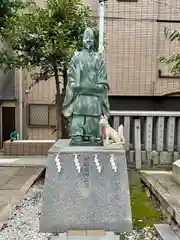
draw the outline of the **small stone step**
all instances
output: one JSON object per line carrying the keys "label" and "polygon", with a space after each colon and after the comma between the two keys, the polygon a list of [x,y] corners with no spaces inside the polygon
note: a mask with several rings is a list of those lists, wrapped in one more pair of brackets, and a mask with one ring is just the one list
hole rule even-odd
{"label": "small stone step", "polygon": [[110,231],[98,230],[68,230],[70,231],[59,234],[59,236],[55,236],[50,239],[53,240],[102,240],[103,237],[103,240],[119,240],[119,236],[115,236],[114,232]]}
{"label": "small stone step", "polygon": [[[52,240],[118,240],[121,238],[118,236],[55,236],[50,239]],[[172,240],[174,240],[173,238]]]}
{"label": "small stone step", "polygon": [[154,225],[156,229],[162,238],[164,240],[179,240],[179,239],[176,235],[172,230],[168,224],[156,224]]}
{"label": "small stone step", "polygon": [[85,236],[83,235],[90,236],[114,236],[115,234],[115,233],[111,231],[95,230],[69,230],[68,232],[60,233],[59,232],[59,236],[63,236],[62,237],[69,235],[67,236]]}
{"label": "small stone step", "polygon": [[86,235],[86,230],[69,230],[67,234],[69,236],[86,236],[87,234]]}
{"label": "small stone step", "polygon": [[89,236],[104,236],[105,235],[105,231],[101,230],[88,230],[86,232],[88,237]]}

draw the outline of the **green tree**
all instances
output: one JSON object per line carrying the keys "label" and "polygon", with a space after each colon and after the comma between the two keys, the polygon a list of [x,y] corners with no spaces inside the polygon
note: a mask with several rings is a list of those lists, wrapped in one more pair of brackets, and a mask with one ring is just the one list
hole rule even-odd
{"label": "green tree", "polygon": [[[176,53],[169,56],[162,56],[158,57],[158,58],[160,62],[168,65],[169,67],[170,72],[175,76],[180,76],[180,53]],[[175,30],[171,32],[170,31],[168,28],[164,28],[165,38],[170,40],[172,42],[177,42],[179,45],[180,39],[180,32],[176,30]]]}
{"label": "green tree", "polygon": [[[4,50],[0,52],[0,67],[6,71],[13,67],[26,69],[32,73],[32,77],[34,81],[34,84],[40,81],[46,81],[54,77],[56,86],[57,125],[57,137],[60,137],[61,122],[62,124],[61,117],[62,103],[60,91],[60,84],[66,85],[68,64],[75,51],[80,50],[82,43],[82,35],[86,25],[94,28],[97,35],[96,23],[92,18],[90,9],[82,4],[80,0],[48,0],[43,8],[38,7],[35,2],[28,3],[23,9],[19,9],[16,15],[8,19],[2,33],[3,38],[8,42],[9,48],[13,50],[11,51]],[[59,80],[63,78],[62,84]]]}
{"label": "green tree", "polygon": [[5,22],[6,24],[6,19],[12,17],[13,15],[14,17],[16,13],[19,8],[23,7],[23,2],[20,0],[1,0],[0,3],[0,30],[3,26],[4,28]]}

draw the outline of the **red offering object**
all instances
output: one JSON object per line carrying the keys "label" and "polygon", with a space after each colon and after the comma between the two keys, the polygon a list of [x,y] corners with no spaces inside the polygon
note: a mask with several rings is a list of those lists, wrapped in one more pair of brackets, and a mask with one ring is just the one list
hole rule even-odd
{"label": "red offering object", "polygon": [[107,128],[103,127],[102,132],[103,137],[106,137],[106,129]]}

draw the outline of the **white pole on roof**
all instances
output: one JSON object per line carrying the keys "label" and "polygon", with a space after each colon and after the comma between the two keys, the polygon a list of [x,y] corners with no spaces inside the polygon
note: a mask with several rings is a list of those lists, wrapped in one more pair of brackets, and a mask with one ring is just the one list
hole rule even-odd
{"label": "white pole on roof", "polygon": [[104,55],[104,14],[105,2],[108,0],[99,0],[99,52],[103,53]]}

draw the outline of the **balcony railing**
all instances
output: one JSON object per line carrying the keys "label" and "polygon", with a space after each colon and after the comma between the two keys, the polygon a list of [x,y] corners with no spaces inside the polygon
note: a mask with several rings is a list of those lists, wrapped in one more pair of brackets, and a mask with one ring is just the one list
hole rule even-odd
{"label": "balcony railing", "polygon": [[127,153],[127,159],[129,164],[135,165],[137,169],[139,169],[145,166],[148,167],[161,167],[171,166],[172,162],[180,158],[180,112],[151,111],[111,111],[111,123],[113,128],[117,129],[120,124],[123,124],[124,128],[125,145],[125,149]]}

